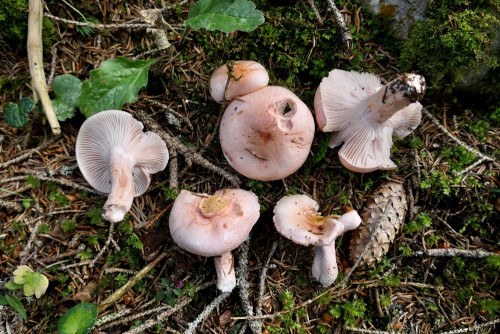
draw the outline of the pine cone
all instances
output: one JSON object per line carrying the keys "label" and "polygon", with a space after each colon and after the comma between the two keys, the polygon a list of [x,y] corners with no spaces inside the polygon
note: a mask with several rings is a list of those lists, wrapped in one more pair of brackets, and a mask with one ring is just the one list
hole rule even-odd
{"label": "pine cone", "polygon": [[407,209],[406,193],[401,183],[391,181],[382,185],[373,193],[372,198],[368,199],[361,210],[360,215],[362,219],[362,223],[357,229],[353,231],[349,248],[349,260],[353,263],[357,260],[362,253],[365,247],[370,241],[373,231],[379,223],[375,238],[371,241],[367,251],[359,263],[359,267],[371,267],[377,262],[381,261],[384,256],[388,251],[391,243],[393,242],[398,231],[404,221]]}

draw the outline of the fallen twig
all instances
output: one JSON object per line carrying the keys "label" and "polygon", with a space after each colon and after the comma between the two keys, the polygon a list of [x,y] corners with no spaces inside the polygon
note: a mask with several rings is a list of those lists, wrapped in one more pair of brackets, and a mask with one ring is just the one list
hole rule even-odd
{"label": "fallen twig", "polygon": [[406,257],[419,257],[423,256],[436,257],[458,257],[479,258],[485,258],[491,256],[499,256],[495,253],[485,251],[480,249],[470,250],[464,250],[452,248],[441,248],[439,249],[429,249],[425,251],[417,251],[405,256]]}
{"label": "fallen twig", "polygon": [[333,0],[327,0],[328,5],[331,11],[332,11],[336,21],[340,29],[342,39],[345,44],[347,49],[351,50],[353,46],[353,42],[351,34],[349,29],[346,25],[339,10],[337,8]]}
{"label": "fallen twig", "polygon": [[102,312],[120,298],[140,280],[148,273],[164,258],[169,254],[165,251],[157,257],[150,263],[135,275],[125,284],[108,297],[102,302],[98,306],[98,312]]}
{"label": "fallen twig", "polygon": [[43,14],[43,8],[41,0],[30,0],[29,3],[28,26],[27,45],[27,49],[30,73],[32,78],[33,93],[35,102],[41,101],[44,110],[54,135],[57,135],[61,133],[61,129],[48,94],[48,93],[43,64],[42,26]]}
{"label": "fallen twig", "polygon": [[5,207],[3,208],[11,209],[17,212],[20,212],[24,210],[24,209],[20,204],[13,202],[0,199],[0,207]]}
{"label": "fallen twig", "polygon": [[[240,297],[243,308],[247,316],[254,316],[253,307],[250,305],[248,288],[249,290],[249,283],[246,278],[246,275],[248,271],[248,262],[249,240],[249,236],[243,243],[240,248],[240,253],[239,266],[236,272],[238,280],[238,284],[239,292]],[[260,334],[262,331],[262,324],[258,321],[249,321],[249,326],[251,330],[254,334]]]}
{"label": "fallen twig", "polygon": [[97,260],[101,258],[104,252],[109,246],[113,238],[114,224],[113,222],[110,222],[109,232],[108,233],[108,237],[104,245],[96,256],[92,261],[89,266],[91,268],[93,268],[95,265],[97,261]]}
{"label": "fallen twig", "polygon": [[198,316],[195,320],[188,324],[188,327],[184,334],[194,334],[197,327],[215,308],[226,298],[232,293],[230,292],[224,292],[219,295],[207,306],[205,308]]}
{"label": "fallen twig", "polygon": [[[426,116],[430,118],[433,123],[445,134],[451,139],[461,146],[469,152],[474,154],[480,158],[484,161],[488,161],[494,163],[498,167],[500,164],[496,160],[489,156],[485,155],[479,151],[469,146],[449,132],[445,127],[441,125],[437,119],[425,108],[423,108],[422,111]],[[455,175],[456,176],[463,174],[465,171],[463,172],[456,172]],[[476,166],[465,170],[468,171]]]}
{"label": "fallen twig", "polygon": [[141,121],[152,131],[159,135],[167,144],[171,148],[193,162],[218,174],[219,174],[228,180],[234,187],[238,187],[241,183],[240,179],[221,168],[211,163],[198,153],[187,147],[178,139],[172,136],[162,129],[158,123],[149,115],[142,110],[134,110],[133,112],[137,118]]}
{"label": "fallen twig", "polygon": [[61,138],[57,136],[54,136],[37,147],[29,150],[29,151],[22,154],[14,158],[2,163],[0,163],[0,169],[4,169],[10,166],[10,165],[19,163],[19,162],[30,158],[34,153],[39,151],[47,147],[52,144],[57,140]]}

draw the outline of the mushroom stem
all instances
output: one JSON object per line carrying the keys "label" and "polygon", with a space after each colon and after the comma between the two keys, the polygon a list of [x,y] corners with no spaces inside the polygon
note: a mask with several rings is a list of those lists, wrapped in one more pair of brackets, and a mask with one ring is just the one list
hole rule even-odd
{"label": "mushroom stem", "polygon": [[104,205],[102,214],[103,218],[111,222],[118,222],[122,220],[127,212],[129,211],[132,205],[135,190],[132,170],[134,163],[132,156],[127,154],[121,149],[115,149],[112,154],[110,169],[111,190],[107,200]]}
{"label": "mushroom stem", "polygon": [[231,252],[227,252],[218,257],[214,257],[214,261],[217,275],[217,285],[218,289],[222,292],[231,292],[236,285],[236,280],[234,268],[234,259]]}
{"label": "mushroom stem", "polygon": [[316,252],[313,261],[312,270],[312,274],[313,278],[317,281],[324,287],[330,286],[336,279],[338,275],[338,267],[336,257],[335,242],[333,242],[329,245],[321,246],[316,247]]}
{"label": "mushroom stem", "polygon": [[337,222],[338,221],[343,225],[344,229],[345,230],[341,233],[348,231],[356,229],[361,223],[361,218],[357,212],[353,210],[348,212],[337,218]]}
{"label": "mushroom stem", "polygon": [[383,86],[374,94],[367,98],[365,105],[366,114],[367,118],[374,122],[382,124],[390,118],[397,112],[412,103],[416,102],[422,98],[426,90],[425,81],[422,76],[414,74],[401,74],[395,79]]}

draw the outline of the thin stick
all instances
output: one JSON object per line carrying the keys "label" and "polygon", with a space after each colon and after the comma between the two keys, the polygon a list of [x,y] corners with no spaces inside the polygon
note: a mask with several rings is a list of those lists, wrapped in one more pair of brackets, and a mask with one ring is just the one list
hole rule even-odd
{"label": "thin stick", "polygon": [[29,175],[35,176],[40,180],[44,181],[51,182],[65,186],[71,187],[72,188],[90,193],[101,196],[106,196],[106,194],[97,191],[93,189],[76,183],[65,179],[60,179],[44,176],[44,173],[27,171],[26,175],[13,177],[11,178],[0,180],[0,184],[8,183],[13,182],[23,181],[28,178]]}
{"label": "thin stick", "polygon": [[184,334],[194,334],[197,327],[218,305],[226,298],[232,293],[230,292],[225,292],[223,293],[222,293],[218,296],[207,306],[205,308],[198,316],[194,321],[188,324],[188,327]]}
{"label": "thin stick", "polygon": [[108,237],[104,245],[101,249],[97,255],[92,261],[89,266],[91,268],[93,268],[95,265],[97,261],[97,260],[101,258],[104,252],[109,246],[113,237],[112,235],[114,230],[114,223],[112,222],[110,222],[109,232],[108,233]]}
{"label": "thin stick", "polygon": [[23,250],[20,254],[19,256],[21,260],[20,261],[21,266],[27,262],[27,256],[33,246],[33,244],[37,236],[38,232],[39,229],[43,221],[43,220],[40,219],[34,226],[31,232],[31,234],[26,245]]}
{"label": "thin stick", "polygon": [[102,302],[98,305],[98,312],[102,312],[108,307],[110,306],[120,298],[122,297],[124,293],[131,289],[136,283],[144,277],[164,258],[169,254],[166,251],[162,253],[155,259],[140,271],[134,276],[125,284]]}
{"label": "thin stick", "polygon": [[27,47],[29,66],[32,81],[34,98],[35,102],[41,101],[44,110],[54,135],[57,135],[61,133],[61,129],[49,97],[46,82],[43,64],[42,26],[43,12],[43,8],[40,0],[29,0],[28,32],[27,43]]}
{"label": "thin stick", "polygon": [[422,111],[426,116],[430,118],[433,123],[445,134],[451,139],[468,151],[485,160],[482,161],[489,161],[494,163],[495,165],[500,166],[494,159],[482,153],[475,149],[470,147],[462,141],[449,132],[446,128],[442,126],[436,118],[425,108],[423,108]]}
{"label": "thin stick", "polygon": [[[238,269],[236,273],[238,278],[239,293],[243,308],[247,316],[254,316],[253,307],[250,305],[248,288],[249,290],[249,283],[246,278],[246,275],[248,271],[248,262],[249,240],[249,236],[243,243],[240,248],[240,254],[239,265]],[[249,325],[251,330],[255,334],[260,334],[262,331],[262,324],[258,321],[250,321]]]}
{"label": "thin stick", "polygon": [[457,257],[478,258],[485,258],[491,256],[498,256],[495,252],[488,252],[480,249],[472,250],[465,250],[450,248],[442,248],[440,249],[429,249],[425,251],[417,251],[405,256],[406,257],[419,257],[423,256],[436,257]]}
{"label": "thin stick", "polygon": [[56,140],[60,139],[60,137],[54,136],[54,137],[46,141],[37,147],[26,152],[14,158],[2,163],[0,163],[0,169],[4,169],[10,166],[11,165],[30,158],[34,153],[46,148],[47,147],[53,144]]}
{"label": "thin stick", "polygon": [[240,179],[221,168],[211,163],[198,153],[195,152],[191,149],[182,144],[180,140],[172,136],[162,129],[158,123],[149,115],[142,110],[136,110],[132,112],[152,131],[159,135],[159,136],[178,152],[196,164],[201,166],[221,175],[229,181],[234,187],[238,187],[241,183]]}
{"label": "thin stick", "polygon": [[314,2],[314,0],[308,0],[309,5],[310,5],[314,12],[319,23],[322,24],[323,24],[323,20]]}
{"label": "thin stick", "polygon": [[81,26],[94,28],[99,29],[144,29],[151,28],[151,26],[147,24],[129,24],[125,23],[121,24],[98,24],[81,22],[62,18],[46,13],[45,12],[44,16],[53,20],[62,22],[67,24],[71,24],[75,26]]}
{"label": "thin stick", "polygon": [[268,256],[267,261],[261,272],[259,283],[259,290],[257,303],[256,310],[256,315],[262,315],[262,305],[266,279],[268,268],[269,270],[269,263],[276,250],[278,245],[278,241],[274,241]]}
{"label": "thin stick", "polygon": [[20,204],[13,202],[0,199],[0,207],[5,207],[3,208],[11,209],[17,212],[20,212],[24,210],[24,209]]}
{"label": "thin stick", "polygon": [[349,29],[346,25],[342,17],[341,13],[337,8],[333,0],[327,0],[328,5],[330,9],[333,13],[336,21],[341,31],[341,35],[342,39],[345,44],[347,49],[351,50],[353,46],[353,42],[351,34]]}

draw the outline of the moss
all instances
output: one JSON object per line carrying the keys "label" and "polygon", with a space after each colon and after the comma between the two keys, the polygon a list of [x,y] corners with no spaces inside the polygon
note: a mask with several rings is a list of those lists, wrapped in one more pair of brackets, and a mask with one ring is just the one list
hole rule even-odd
{"label": "moss", "polygon": [[[454,1],[431,1],[428,14],[430,18],[426,21],[416,23],[409,36],[402,50],[400,60],[400,68],[405,71],[420,70],[429,80],[432,85],[436,85],[445,77],[450,79],[454,84],[464,81],[465,75],[471,71],[478,70],[485,66],[494,68],[500,65],[493,46],[500,23],[497,6],[489,5],[489,1],[478,1],[473,8],[466,0],[456,0]],[[478,3],[490,6],[482,8],[477,7]]]}
{"label": "moss", "polygon": [[3,44],[11,44],[16,47],[21,46],[22,42],[26,40],[27,30],[28,8],[28,0],[2,0],[0,3],[0,32],[2,30]]}
{"label": "moss", "polygon": [[[27,31],[28,21],[28,13],[29,7],[28,0],[2,0],[0,3],[0,30],[2,33],[2,38],[0,42],[6,46],[10,46],[14,49],[18,49],[24,51],[26,50]],[[50,46],[57,40],[52,22],[48,18],[43,18],[43,38],[44,52],[50,52]]]}

